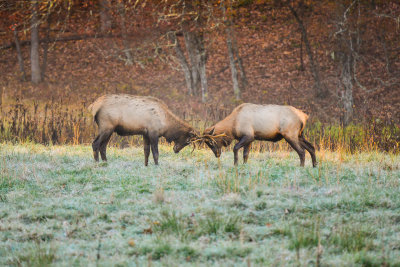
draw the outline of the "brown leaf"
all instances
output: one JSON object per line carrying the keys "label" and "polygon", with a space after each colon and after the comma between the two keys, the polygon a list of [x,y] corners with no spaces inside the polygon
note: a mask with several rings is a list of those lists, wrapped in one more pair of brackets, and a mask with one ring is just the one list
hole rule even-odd
{"label": "brown leaf", "polygon": [[152,234],[153,232],[151,227],[144,229],[143,232],[145,234]]}
{"label": "brown leaf", "polygon": [[134,247],[136,245],[134,240],[132,238],[128,240],[128,242],[129,246]]}

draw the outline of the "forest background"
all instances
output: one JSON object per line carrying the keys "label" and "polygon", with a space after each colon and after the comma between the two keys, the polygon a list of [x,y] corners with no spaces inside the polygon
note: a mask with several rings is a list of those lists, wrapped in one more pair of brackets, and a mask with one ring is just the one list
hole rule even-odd
{"label": "forest background", "polygon": [[[293,105],[311,115],[306,135],[315,143],[333,148],[344,146],[351,151],[366,147],[397,152],[400,139],[400,5],[399,1],[359,0],[322,1],[302,0],[285,1],[259,0],[187,1],[119,0],[78,1],[74,0],[26,1],[13,1],[1,0],[0,5],[0,83],[1,107],[0,140],[63,144],[89,143],[96,130],[87,108],[98,96],[109,93],[123,93],[154,96],[163,100],[178,115],[187,120],[200,130],[226,116],[234,107],[243,102],[282,104]],[[133,138],[128,141],[116,138],[113,142],[123,146],[138,141]]]}

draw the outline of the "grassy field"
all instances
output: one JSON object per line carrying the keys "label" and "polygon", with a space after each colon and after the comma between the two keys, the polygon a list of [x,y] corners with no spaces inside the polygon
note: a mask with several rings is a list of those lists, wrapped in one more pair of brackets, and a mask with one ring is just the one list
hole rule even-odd
{"label": "grassy field", "polygon": [[197,150],[193,152],[188,147],[176,156],[170,146],[160,146],[160,166],[144,167],[142,148],[108,149],[109,163],[94,163],[90,146],[46,146],[31,144],[18,145],[0,144],[0,265],[29,266],[111,266],[294,266],[400,266],[400,155],[375,152],[348,154],[341,152],[318,151],[320,165],[313,170],[308,154],[305,168],[300,168],[297,153],[284,151],[260,153],[251,152],[248,164],[233,168],[233,152],[225,152],[219,163],[209,150]]}

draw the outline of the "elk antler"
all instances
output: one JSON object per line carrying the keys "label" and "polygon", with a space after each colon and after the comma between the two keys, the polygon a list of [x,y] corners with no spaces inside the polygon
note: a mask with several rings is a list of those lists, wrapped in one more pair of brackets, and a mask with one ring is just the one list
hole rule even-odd
{"label": "elk antler", "polygon": [[215,135],[201,135],[203,136],[193,138],[191,141],[192,144],[199,143],[205,142],[204,141],[205,139],[209,139],[213,144],[217,144],[216,143],[215,137],[216,138],[227,136],[224,132],[223,134]]}
{"label": "elk antler", "polygon": [[192,154],[196,147],[196,143],[200,143],[201,144],[203,143],[205,139],[209,139],[212,143],[214,146],[217,143],[215,139],[216,138],[227,136],[224,132],[223,134],[215,135],[203,135],[199,137],[195,137],[190,140],[191,144],[192,142],[193,147]]}
{"label": "elk antler", "polygon": [[204,140],[202,137],[195,137],[190,140],[190,141],[193,146],[192,152],[191,153],[193,153],[193,151],[194,151],[196,147],[196,143],[200,143],[200,144],[205,141]]}

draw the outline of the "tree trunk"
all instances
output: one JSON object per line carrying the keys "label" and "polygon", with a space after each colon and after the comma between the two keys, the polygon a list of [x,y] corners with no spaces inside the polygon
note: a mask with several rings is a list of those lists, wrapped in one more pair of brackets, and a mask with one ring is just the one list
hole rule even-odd
{"label": "tree trunk", "polygon": [[[237,41],[234,34],[232,27],[230,27],[231,34],[232,46],[234,57],[236,57],[236,61],[238,65],[240,72],[241,89],[244,90],[247,86],[248,83],[246,74],[241,57],[240,57],[238,48]],[[232,24],[232,22],[229,23]]]}
{"label": "tree trunk", "polygon": [[40,64],[39,47],[39,30],[38,7],[38,0],[31,0],[32,6],[31,30],[31,79],[33,83],[37,84],[41,82],[42,80]]}
{"label": "tree trunk", "polygon": [[171,33],[170,36],[171,40],[175,45],[175,51],[181,66],[182,70],[184,73],[186,84],[188,91],[188,95],[193,95],[193,85],[191,71],[188,63],[180,45],[178,38],[176,37],[176,33]]}
{"label": "tree trunk", "polygon": [[0,86],[0,115],[2,113],[2,109],[3,97],[3,86]]}
{"label": "tree trunk", "polygon": [[[241,81],[243,87],[247,86],[247,80],[242,62],[238,52],[237,43],[233,33],[232,24],[229,14],[226,13],[226,1],[221,1],[221,6],[223,13],[224,21],[226,26],[227,44],[229,64],[231,70],[231,74],[233,86],[234,95],[236,100],[240,100],[241,96],[241,89],[239,85],[238,78],[238,72],[236,66],[237,61],[240,71]],[[229,7],[232,8],[232,4],[229,0]],[[236,56],[236,60],[235,59]]]}
{"label": "tree trunk", "polygon": [[202,102],[206,102],[207,98],[208,90],[208,85],[206,71],[206,67],[207,55],[204,46],[204,41],[202,33],[192,32],[187,32],[183,29],[182,29],[185,42],[185,45],[189,59],[187,60],[183,52],[175,33],[171,34],[171,41],[175,43],[175,51],[185,76],[186,84],[188,91],[189,95],[199,95],[201,92]]}
{"label": "tree trunk", "polygon": [[26,73],[25,71],[23,59],[21,49],[20,43],[17,30],[15,29],[13,30],[14,34],[15,44],[17,53],[17,57],[20,69],[20,71],[22,75],[21,79],[23,80],[21,81],[26,81]]}
{"label": "tree trunk", "polygon": [[344,118],[343,120],[344,126],[347,126],[351,121],[353,117],[353,89],[352,70],[351,72],[353,58],[351,54],[352,53],[345,53],[342,55],[341,62],[342,66],[341,77],[341,82],[343,86],[342,101],[344,109]]}
{"label": "tree trunk", "polygon": [[227,28],[227,43],[228,53],[230,65],[232,80],[233,84],[233,88],[235,97],[236,100],[240,100],[240,90],[237,76],[237,68],[236,70],[234,55],[232,45],[231,33],[229,28]]}
{"label": "tree trunk", "polygon": [[201,86],[201,90],[202,102],[205,103],[206,103],[208,96],[208,87],[206,71],[206,65],[204,61],[201,62],[200,71]]}
{"label": "tree trunk", "polygon": [[[352,121],[354,113],[354,105],[353,92],[354,82],[357,82],[356,74],[357,70],[356,68],[361,42],[359,34],[359,17],[353,17],[355,23],[353,23],[351,19],[348,19],[348,12],[353,5],[357,3],[359,6],[359,2],[353,1],[347,8],[342,4],[339,5],[339,12],[343,15],[336,24],[337,30],[334,35],[336,42],[337,52],[339,60],[340,75],[339,80],[342,86],[341,97],[341,103],[344,109],[343,120],[343,124],[346,126]],[[357,13],[354,14],[357,16]]]}
{"label": "tree trunk", "polygon": [[204,37],[202,33],[198,35],[197,36],[197,42],[199,54],[199,73],[200,77],[202,102],[204,103],[207,101],[208,95],[208,87],[206,71],[206,66],[207,56],[206,51],[204,47]]}
{"label": "tree trunk", "polygon": [[193,89],[193,94],[195,95],[199,95],[199,89],[198,91],[199,86],[200,76],[199,68],[200,64],[200,57],[198,48],[197,39],[195,35],[195,33],[191,32],[184,31],[184,37],[186,49],[189,57],[191,68],[191,73]]}
{"label": "tree trunk", "polygon": [[304,71],[305,69],[303,57],[303,34],[301,34],[301,38],[300,51],[300,71]]}
{"label": "tree trunk", "polygon": [[191,65],[191,75],[193,94],[198,96],[201,92],[202,102],[206,102],[207,97],[208,93],[208,85],[206,71],[207,54],[204,45],[204,38],[203,33],[199,32],[192,32],[183,30],[184,40],[185,38],[185,44],[190,61]]}
{"label": "tree trunk", "polygon": [[244,91],[248,84],[246,73],[244,68],[242,59],[239,55],[239,54],[235,38],[233,40],[233,50],[237,60],[238,65],[240,72],[240,78],[242,85],[242,91],[243,89]]}
{"label": "tree trunk", "polygon": [[101,33],[108,33],[111,29],[111,25],[112,25],[110,16],[109,12],[110,6],[109,0],[100,0],[100,17],[101,29]]}
{"label": "tree trunk", "polygon": [[314,60],[313,54],[308,38],[307,32],[303,22],[298,15],[294,8],[290,6],[290,4],[289,3],[288,7],[298,23],[306,49],[309,58],[312,75],[314,79],[315,83],[315,93],[316,97],[321,98],[325,97],[327,93],[326,89],[325,89],[321,83],[319,71],[319,68],[316,60]]}
{"label": "tree trunk", "polygon": [[132,65],[133,63],[133,57],[132,57],[127,36],[126,21],[126,12],[125,7],[123,2],[119,2],[118,5],[118,11],[120,15],[120,25],[123,43],[125,56],[126,56],[126,64],[128,65]]}

